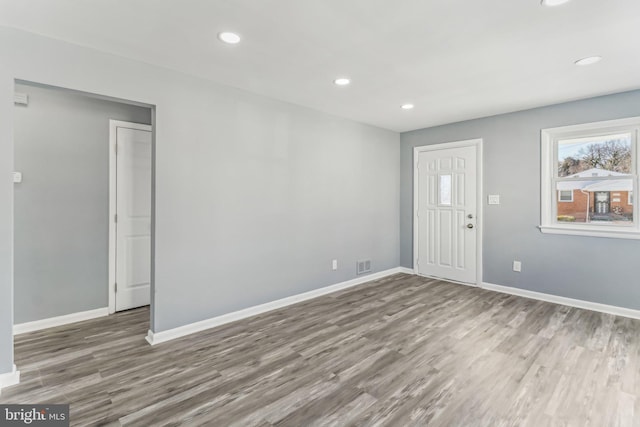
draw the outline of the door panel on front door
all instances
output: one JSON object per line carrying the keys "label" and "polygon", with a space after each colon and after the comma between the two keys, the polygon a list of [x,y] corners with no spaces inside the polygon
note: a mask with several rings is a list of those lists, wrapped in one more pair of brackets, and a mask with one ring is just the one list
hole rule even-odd
{"label": "door panel on front door", "polygon": [[416,266],[418,274],[437,277],[469,283],[476,283],[476,250],[477,228],[476,219],[477,169],[476,162],[477,150],[475,146],[418,152],[417,207],[417,220],[416,229],[417,243]]}

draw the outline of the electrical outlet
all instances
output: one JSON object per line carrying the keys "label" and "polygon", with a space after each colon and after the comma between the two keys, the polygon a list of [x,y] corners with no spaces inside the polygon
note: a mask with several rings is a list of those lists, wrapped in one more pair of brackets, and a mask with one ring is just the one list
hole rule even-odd
{"label": "electrical outlet", "polygon": [[499,205],[500,203],[500,195],[488,195],[488,204],[491,205]]}
{"label": "electrical outlet", "polygon": [[337,259],[334,259],[332,262],[332,270],[334,270],[334,271],[338,269],[338,263]]}
{"label": "electrical outlet", "polygon": [[521,261],[514,260],[513,263],[513,271],[516,272],[521,272],[522,265]]}

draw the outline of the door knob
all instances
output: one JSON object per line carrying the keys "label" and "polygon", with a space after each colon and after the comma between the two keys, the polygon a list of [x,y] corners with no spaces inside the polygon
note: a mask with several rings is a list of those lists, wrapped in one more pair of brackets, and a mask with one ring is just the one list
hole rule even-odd
{"label": "door knob", "polygon": [[469,214],[466,216],[470,219],[474,218],[473,217],[473,214]]}
{"label": "door knob", "polygon": [[472,229],[474,228],[474,225],[470,223],[468,225],[467,223],[467,228]]}

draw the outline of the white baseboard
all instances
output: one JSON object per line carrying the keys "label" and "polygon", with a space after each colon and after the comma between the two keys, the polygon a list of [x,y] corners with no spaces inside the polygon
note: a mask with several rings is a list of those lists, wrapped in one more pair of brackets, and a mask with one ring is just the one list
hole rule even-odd
{"label": "white baseboard", "polygon": [[482,287],[484,289],[534,299],[583,309],[636,319],[640,319],[640,310],[626,308],[576,299],[522,289],[483,282]]}
{"label": "white baseboard", "polygon": [[20,334],[63,325],[96,318],[106,316],[109,314],[107,307],[75,313],[29,322],[13,325],[13,331],[14,335]]}
{"label": "white baseboard", "polygon": [[145,335],[145,339],[150,345],[154,345],[159,343],[157,338],[155,338],[155,336],[154,332],[150,329],[149,328],[147,335],[146,337]]}
{"label": "white baseboard", "polygon": [[415,273],[414,269],[410,268],[402,267],[398,267],[399,272],[401,273],[414,275]]}
{"label": "white baseboard", "polygon": [[20,371],[18,371],[15,364],[14,364],[12,368],[12,372],[0,374],[0,393],[2,388],[7,387],[18,384],[20,381]]}
{"label": "white baseboard", "polygon": [[405,272],[403,268],[399,267],[368,275],[307,292],[251,307],[230,313],[164,331],[156,332],[149,330],[146,339],[151,345],[155,345],[178,338],[245,318],[257,315],[294,304],[355,286],[364,283],[386,277],[395,274]]}

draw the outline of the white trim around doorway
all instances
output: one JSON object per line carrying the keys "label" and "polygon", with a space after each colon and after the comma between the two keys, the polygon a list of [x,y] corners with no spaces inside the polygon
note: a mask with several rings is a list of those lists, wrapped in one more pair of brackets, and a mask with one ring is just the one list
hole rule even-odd
{"label": "white trim around doorway", "polygon": [[116,312],[116,291],[115,287],[116,277],[116,224],[115,219],[117,203],[116,191],[117,187],[117,162],[117,150],[116,146],[117,140],[117,128],[124,128],[140,130],[152,132],[152,126],[150,125],[129,122],[116,120],[109,120],[109,126],[110,130],[109,135],[109,247],[108,266],[109,270],[108,277],[108,311],[110,315]]}
{"label": "white trim around doorway", "polygon": [[5,373],[0,374],[0,395],[3,388],[18,384],[20,383],[20,371],[18,371],[16,365],[13,363],[11,372]]}
{"label": "white trim around doorway", "polygon": [[477,147],[477,218],[476,224],[477,230],[476,253],[476,276],[474,285],[478,287],[482,285],[482,267],[483,253],[482,254],[483,231],[483,138],[444,143],[434,144],[414,147],[413,160],[413,170],[414,172],[413,183],[413,271],[418,274],[417,262],[418,244],[417,228],[415,225],[417,222],[417,215],[418,195],[416,190],[418,187],[418,155],[420,152],[440,150],[467,147]]}

